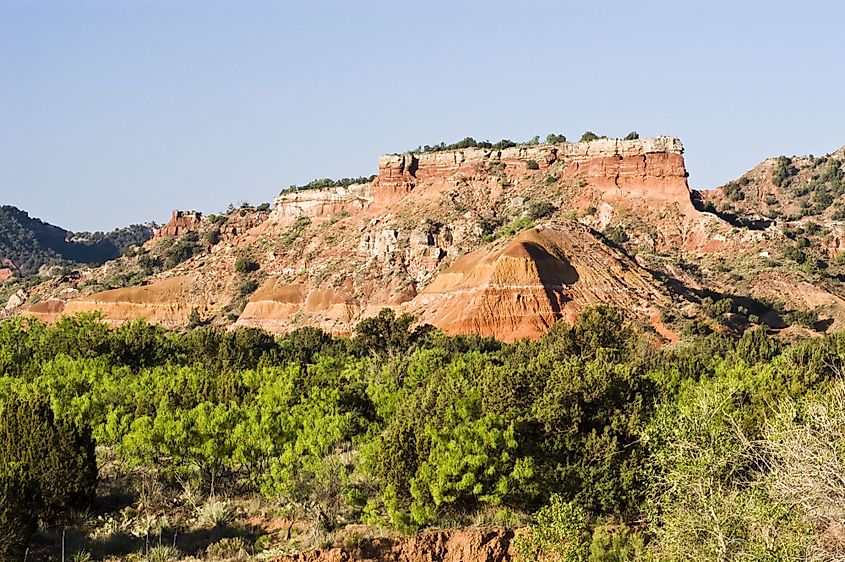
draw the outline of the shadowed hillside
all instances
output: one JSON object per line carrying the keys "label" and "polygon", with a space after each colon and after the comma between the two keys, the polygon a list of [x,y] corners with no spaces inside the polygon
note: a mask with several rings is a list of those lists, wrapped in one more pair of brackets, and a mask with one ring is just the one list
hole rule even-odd
{"label": "shadowed hillside", "polygon": [[32,217],[26,212],[12,206],[0,206],[0,261],[19,275],[31,275],[37,273],[42,266],[65,265],[72,263],[99,264],[118,257],[130,246],[144,244],[152,235],[152,230],[149,226],[135,225],[115,230],[109,233],[74,233]]}

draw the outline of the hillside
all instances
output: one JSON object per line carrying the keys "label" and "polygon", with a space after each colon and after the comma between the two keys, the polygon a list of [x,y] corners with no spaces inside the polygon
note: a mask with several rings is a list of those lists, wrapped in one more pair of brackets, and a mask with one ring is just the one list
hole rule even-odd
{"label": "hillside", "polygon": [[[381,156],[374,177],[335,181],[323,180],[281,192],[272,205],[246,206],[208,217],[180,211],[143,248],[100,267],[53,279],[18,294],[8,313],[29,312],[49,321],[62,313],[101,310],[113,324],[140,317],[171,327],[204,324],[260,327],[280,334],[306,325],[349,335],[356,323],[386,307],[409,313],[450,333],[473,332],[506,340],[539,335],[558,319],[572,320],[583,308],[598,302],[611,302],[660,337],[672,341],[689,334],[713,331],[741,332],[759,323],[785,333],[845,329],[845,301],[840,277],[845,271],[832,255],[812,259],[793,223],[772,227],[765,196],[757,196],[751,180],[739,180],[715,192],[690,192],[681,141],[667,137],[623,140],[602,138],[573,144],[550,137],[551,143],[428,147],[426,151]],[[833,193],[838,179],[834,155],[825,159],[793,159],[783,190],[814,182],[815,190]],[[762,163],[751,176],[763,182],[780,159]],[[834,234],[833,202],[816,219]],[[744,195],[728,204],[720,198],[735,185]],[[797,205],[782,192],[780,208],[789,213]]]}
{"label": "hillside", "polygon": [[74,233],[32,217],[28,213],[12,206],[0,206],[0,264],[15,274],[25,276],[37,274],[44,266],[66,266],[74,264],[91,264],[98,265],[118,257],[130,246],[144,244],[152,235],[152,229],[146,226],[134,225],[105,233]]}

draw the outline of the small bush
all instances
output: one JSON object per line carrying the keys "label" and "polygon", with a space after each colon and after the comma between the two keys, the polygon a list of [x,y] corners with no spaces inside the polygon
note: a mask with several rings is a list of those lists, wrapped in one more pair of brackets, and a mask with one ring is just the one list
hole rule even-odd
{"label": "small bush", "polygon": [[158,545],[151,548],[143,558],[144,562],[175,562],[181,558],[181,552],[175,547],[167,545]]}
{"label": "small bush", "polygon": [[533,201],[528,205],[527,215],[533,220],[541,219],[552,215],[557,209],[554,205],[547,201]]}
{"label": "small bush", "polygon": [[546,136],[546,144],[557,144],[566,143],[567,141],[566,137],[561,134],[557,134],[551,133]]}
{"label": "small bush", "polygon": [[238,273],[243,274],[248,274],[257,270],[260,269],[260,265],[256,262],[246,257],[239,257],[235,263],[235,269]]}
{"label": "small bush", "polygon": [[794,165],[791,158],[784,156],[779,156],[776,161],[772,173],[772,181],[776,186],[781,187],[788,186],[792,178],[797,174],[798,170]]}
{"label": "small bush", "polygon": [[588,549],[587,536],[588,538],[587,513],[582,507],[573,502],[566,502],[560,495],[553,495],[549,504],[540,509],[536,515],[536,523],[529,528],[528,533],[519,536],[516,540],[517,559],[523,562],[550,559],[572,561],[586,561]]}
{"label": "small bush", "polygon": [[610,228],[605,231],[605,236],[611,241],[618,244],[622,244],[628,241],[629,237],[625,229],[622,225],[617,225]]}
{"label": "small bush", "polygon": [[532,170],[537,170],[539,169],[539,165],[535,160],[531,159],[526,162],[526,165],[527,169]]}
{"label": "small bush", "polygon": [[259,287],[259,282],[253,279],[246,279],[239,287],[238,292],[241,297],[246,297],[250,295],[256,291]]}
{"label": "small bush", "polygon": [[736,182],[728,182],[723,188],[725,195],[729,200],[734,201],[738,201],[743,200],[745,196],[740,187]]}
{"label": "small bush", "polygon": [[580,139],[580,142],[590,142],[596,140],[598,140],[600,137],[591,131],[585,131],[587,132],[583,133]]}
{"label": "small bush", "polygon": [[637,140],[641,137],[639,135],[636,131],[632,131],[625,136],[623,140]]}
{"label": "small bush", "polygon": [[785,318],[789,324],[798,325],[808,328],[813,329],[819,321],[818,310],[798,310],[786,313]]}
{"label": "small bush", "polygon": [[211,496],[202,503],[196,510],[197,524],[203,528],[214,528],[228,523],[232,518],[232,513],[228,502],[215,496]]}
{"label": "small bush", "polygon": [[210,559],[228,560],[245,558],[248,554],[247,545],[243,538],[239,537],[224,538],[208,547],[206,551]]}

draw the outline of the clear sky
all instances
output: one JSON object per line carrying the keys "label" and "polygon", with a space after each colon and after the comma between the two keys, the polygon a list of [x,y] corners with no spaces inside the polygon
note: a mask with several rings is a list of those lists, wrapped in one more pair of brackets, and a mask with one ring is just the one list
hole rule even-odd
{"label": "clear sky", "polygon": [[221,211],[229,204],[270,202],[282,187],[318,178],[375,174],[378,154],[463,138],[523,140],[555,131],[576,139],[587,129],[609,136],[670,134],[684,140],[691,187],[713,187],[739,175],[766,157],[781,154],[824,154],[845,144],[845,3],[834,1],[654,1],[432,0],[427,2],[360,0],[277,2],[245,0],[0,0],[0,204],[14,204],[45,220],[72,230],[96,230],[152,220],[165,221],[173,208]]}

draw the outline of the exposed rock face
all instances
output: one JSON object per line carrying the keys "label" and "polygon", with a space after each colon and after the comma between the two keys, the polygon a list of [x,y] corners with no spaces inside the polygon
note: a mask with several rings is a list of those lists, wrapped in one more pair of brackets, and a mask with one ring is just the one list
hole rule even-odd
{"label": "exposed rock face", "polygon": [[671,300],[665,289],[650,274],[621,252],[604,244],[585,227],[570,222],[525,230],[513,240],[466,254],[435,278],[407,307],[426,321],[450,333],[470,332],[493,336],[506,341],[528,336],[536,337],[545,332],[551,324],[560,319],[573,320],[585,306],[598,303],[610,303],[645,317],[659,305],[668,304]]}
{"label": "exposed rock face", "polygon": [[274,200],[274,209],[270,216],[272,221],[283,224],[289,224],[302,215],[310,218],[332,216],[345,212],[350,213],[357,213],[368,207],[372,200],[372,184],[353,184],[348,187],[338,187],[321,190],[286,191]]}
{"label": "exposed rock face", "polygon": [[206,300],[198,292],[194,280],[186,276],[167,278],[151,285],[108,290],[86,297],[69,301],[64,308],[64,312],[68,314],[101,310],[105,312],[107,321],[118,324],[124,321],[140,318],[170,327],[186,326],[192,309],[196,307],[200,313],[206,312]]}
{"label": "exposed rock face", "polygon": [[175,237],[180,236],[189,231],[194,230],[199,227],[202,216],[201,212],[193,211],[188,211],[174,210],[170,219],[167,224],[162,227],[155,232],[155,238],[170,237]]}
{"label": "exposed rock face", "polygon": [[542,171],[557,162],[563,163],[568,176],[582,178],[590,187],[600,190],[606,200],[613,201],[634,197],[643,197],[654,201],[679,203],[684,212],[693,211],[686,179],[687,175],[683,158],[683,147],[679,139],[666,137],[638,140],[601,139],[588,142],[513,147],[501,150],[475,148],[455,151],[414,154],[387,155],[380,158],[374,201],[386,204],[414,189],[417,185],[458,174],[477,175],[479,167],[501,164],[508,176],[526,172],[529,161],[534,161]]}
{"label": "exposed rock face", "polygon": [[0,268],[0,282],[2,282],[6,280],[11,278],[14,274],[14,272],[9,268]]}
{"label": "exposed rock face", "polygon": [[[214,317],[227,304],[218,298],[239,284],[237,275],[226,270],[235,260],[234,252],[260,245],[265,253],[256,256],[267,279],[249,299],[235,324],[283,332],[309,324],[336,333],[348,333],[360,319],[386,307],[410,311],[450,332],[473,331],[506,339],[539,335],[557,318],[573,318],[582,307],[598,301],[612,301],[637,314],[653,315],[647,301],[664,302],[670,297],[632,260],[604,245],[587,227],[573,225],[526,232],[511,244],[508,237],[491,244],[483,222],[501,216],[499,225],[525,214],[529,200],[551,201],[563,211],[602,205],[601,220],[610,219],[617,208],[637,217],[645,212],[681,216],[697,213],[691,205],[680,141],[661,137],[634,141],[604,139],[582,143],[528,145],[499,150],[471,149],[446,152],[382,156],[374,182],[319,190],[287,191],[279,196],[265,223],[236,225],[231,217],[220,229],[220,242],[213,247],[211,265],[179,267],[178,283],[166,277],[152,280],[146,287],[115,290],[76,299],[68,305],[67,311],[103,309],[114,322],[138,316],[171,326],[186,322],[192,308]],[[199,214],[177,212],[157,236],[180,235],[200,225]],[[691,231],[673,224],[654,244],[675,245]],[[229,281],[209,287],[208,277],[229,276]]]}
{"label": "exposed rock face", "polygon": [[277,558],[277,562],[507,562],[512,561],[515,553],[512,543],[515,533],[510,530],[451,530],[422,533],[414,536],[390,538],[378,538],[366,540],[358,549],[335,548],[323,550],[316,550]]}

